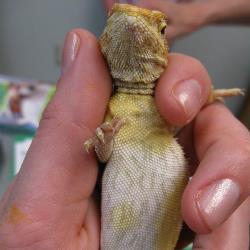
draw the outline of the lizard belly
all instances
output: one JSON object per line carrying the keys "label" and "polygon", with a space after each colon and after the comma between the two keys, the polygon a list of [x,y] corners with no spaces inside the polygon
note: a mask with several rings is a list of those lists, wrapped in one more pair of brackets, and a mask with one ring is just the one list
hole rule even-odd
{"label": "lizard belly", "polygon": [[104,172],[102,188],[102,232],[101,247],[105,250],[141,249],[149,250],[160,249],[171,250],[175,247],[181,227],[180,207],[181,197],[186,184],[188,177],[184,156],[181,148],[173,137],[163,133],[159,136],[154,127],[153,129],[147,128],[147,132],[138,131],[133,135],[134,131],[129,137],[132,139],[123,142],[124,133],[122,130],[115,139],[115,143],[112,156],[108,163]]}

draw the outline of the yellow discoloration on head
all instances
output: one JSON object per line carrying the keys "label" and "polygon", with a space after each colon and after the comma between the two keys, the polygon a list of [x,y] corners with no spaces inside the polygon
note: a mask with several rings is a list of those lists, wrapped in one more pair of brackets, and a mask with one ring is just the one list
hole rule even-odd
{"label": "yellow discoloration on head", "polygon": [[14,224],[15,225],[23,222],[26,223],[31,223],[32,221],[27,215],[20,210],[17,206],[13,204],[13,205],[10,206],[8,213],[6,217],[6,223],[10,224]]}
{"label": "yellow discoloration on head", "polygon": [[114,5],[109,13],[109,17],[110,16],[115,12],[126,13],[130,15],[137,16],[142,16],[150,20],[151,20],[151,22],[155,21],[160,22],[163,20],[166,20],[167,18],[165,14],[159,11],[150,10],[142,8],[137,7],[133,5],[125,4],[114,4]]}
{"label": "yellow discoloration on head", "polygon": [[129,230],[133,228],[138,224],[137,219],[135,215],[134,207],[131,203],[127,202],[128,203],[123,202],[125,203],[119,205],[119,206],[113,208],[112,213],[112,224],[114,228],[115,229],[119,231],[124,231]]}
{"label": "yellow discoloration on head", "polygon": [[100,39],[101,49],[108,63],[113,79],[127,83],[151,84],[157,80],[167,65],[167,58],[168,50],[165,37],[163,33],[166,26],[166,18],[164,14],[158,11],[153,11],[144,9],[129,5],[120,4],[116,4],[113,8],[108,19],[106,27]]}

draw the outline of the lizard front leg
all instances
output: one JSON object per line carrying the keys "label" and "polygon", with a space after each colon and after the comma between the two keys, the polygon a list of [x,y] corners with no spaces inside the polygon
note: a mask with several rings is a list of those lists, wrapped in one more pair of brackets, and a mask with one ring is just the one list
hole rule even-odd
{"label": "lizard front leg", "polygon": [[115,118],[110,122],[106,122],[96,129],[95,133],[95,137],[89,139],[84,142],[84,148],[87,153],[92,148],[94,148],[98,158],[100,162],[105,163],[108,161],[112,153],[113,149],[114,139],[115,135],[119,132],[120,128],[125,124],[125,119]]}
{"label": "lizard front leg", "polygon": [[[212,86],[210,90],[210,93],[207,102],[206,101],[205,105],[211,104],[217,101],[224,102],[224,99],[228,97],[232,97],[241,95],[244,96],[245,94],[244,89],[237,88],[223,89],[216,89]],[[182,129],[182,127],[177,127],[173,125],[168,124],[168,127],[172,134],[176,136]]]}
{"label": "lizard front leg", "polygon": [[226,97],[230,97],[235,96],[244,95],[244,90],[238,88],[224,89],[214,89],[214,87],[211,88],[211,89],[209,98],[207,104],[208,104],[212,103],[216,101],[220,101],[224,102],[224,98]]}

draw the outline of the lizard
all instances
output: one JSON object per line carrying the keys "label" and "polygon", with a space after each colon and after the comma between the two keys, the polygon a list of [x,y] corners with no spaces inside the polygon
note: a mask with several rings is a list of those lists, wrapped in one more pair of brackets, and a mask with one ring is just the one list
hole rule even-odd
{"label": "lizard", "polygon": [[[168,65],[168,48],[164,33],[167,26],[165,14],[158,11],[149,10],[126,4],[115,4],[109,14],[106,27],[100,38],[101,50],[108,64],[113,81],[114,91],[107,108],[105,122],[96,129],[94,137],[85,141],[84,148],[88,153],[91,148],[95,149],[99,161],[106,164],[102,180],[101,211],[101,249],[108,250],[156,250],[160,249],[170,250],[174,249],[178,239],[182,225],[181,210],[181,198],[185,187],[189,179],[189,174],[187,164],[182,147],[179,144],[171,127],[167,125],[157,110],[154,100],[154,89],[158,79]],[[217,90],[212,89],[208,102],[209,103],[227,96],[242,94],[241,89]]]}

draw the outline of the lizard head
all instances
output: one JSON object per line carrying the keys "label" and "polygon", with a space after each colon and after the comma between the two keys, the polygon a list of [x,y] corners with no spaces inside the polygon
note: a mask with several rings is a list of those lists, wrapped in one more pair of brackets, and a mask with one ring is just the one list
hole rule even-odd
{"label": "lizard head", "polygon": [[161,74],[164,70],[167,64],[167,56],[168,50],[164,33],[166,26],[166,17],[162,12],[143,9],[135,6],[124,4],[115,4],[109,14],[109,15],[106,27],[100,39],[101,48],[109,66],[112,78],[123,82],[144,83],[142,84],[152,83],[159,78]]}

